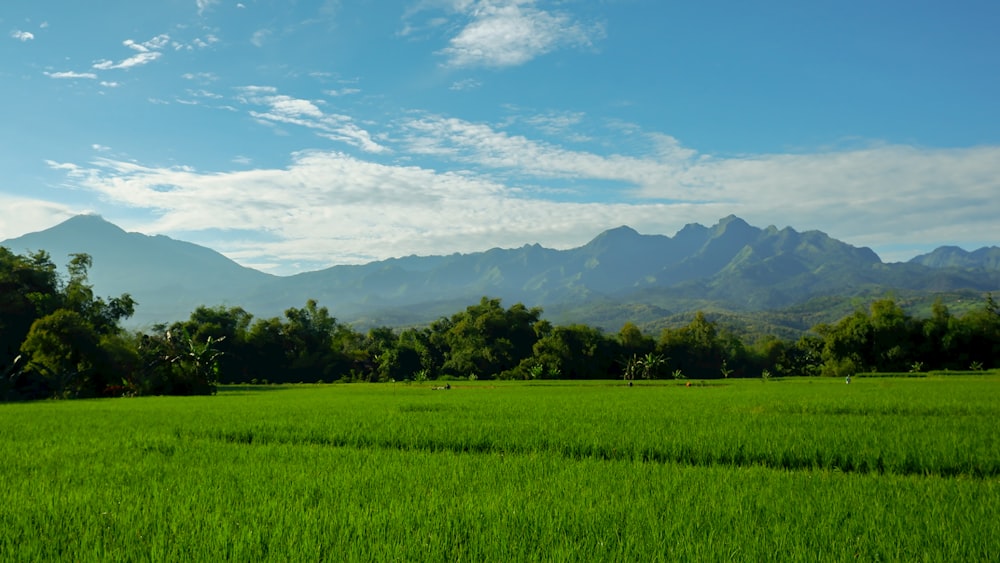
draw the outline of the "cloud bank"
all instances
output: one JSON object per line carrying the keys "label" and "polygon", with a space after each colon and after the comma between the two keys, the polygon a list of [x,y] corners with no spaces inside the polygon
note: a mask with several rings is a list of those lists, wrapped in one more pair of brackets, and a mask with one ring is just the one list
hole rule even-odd
{"label": "cloud bank", "polygon": [[[70,185],[90,191],[113,205],[146,210],[158,218],[141,226],[145,232],[190,234],[213,233],[212,245],[244,263],[283,273],[342,263],[359,263],[393,256],[478,251],[497,246],[510,247],[536,242],[559,249],[581,245],[602,230],[627,223],[641,232],[671,234],[689,222],[711,224],[732,212],[755,224],[784,226],[794,216],[796,229],[820,229],[853,244],[887,249],[909,230],[909,244],[997,240],[994,200],[1000,189],[1000,147],[937,150],[887,144],[819,154],[766,154],[727,158],[700,154],[664,134],[638,133],[647,146],[643,154],[623,155],[576,151],[453,118],[428,116],[400,121],[393,153],[440,162],[446,173],[431,166],[373,162],[338,151],[311,150],[293,153],[287,167],[203,172],[182,166],[157,167],[101,157],[89,164],[49,163],[65,173]],[[314,102],[283,96],[266,87],[250,87],[245,95],[270,108],[250,113],[260,119],[318,128],[329,118]],[[241,242],[218,234],[218,229],[243,232],[248,229],[269,233],[269,241]],[[534,186],[553,179],[565,183],[564,193],[554,193]],[[590,197],[587,185],[600,185],[601,198]],[[334,118],[332,128],[344,125]]]}

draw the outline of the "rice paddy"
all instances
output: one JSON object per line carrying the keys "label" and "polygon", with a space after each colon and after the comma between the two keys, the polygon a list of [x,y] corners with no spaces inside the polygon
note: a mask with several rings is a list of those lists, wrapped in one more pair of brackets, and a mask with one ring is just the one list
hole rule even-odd
{"label": "rice paddy", "polygon": [[0,405],[0,558],[5,560],[148,561],[205,560],[327,561],[472,561],[875,560],[988,561],[1000,555],[1000,376],[994,375],[858,380],[847,386],[841,380],[721,381],[687,387],[673,382],[645,382],[629,388],[619,382],[453,383],[450,390],[432,390],[431,385],[374,384],[229,387],[212,397],[160,397]]}

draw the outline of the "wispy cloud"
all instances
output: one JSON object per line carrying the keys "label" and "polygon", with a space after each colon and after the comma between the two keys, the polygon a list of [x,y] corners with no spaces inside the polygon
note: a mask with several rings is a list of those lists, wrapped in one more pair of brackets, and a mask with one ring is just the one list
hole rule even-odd
{"label": "wispy cloud", "polygon": [[123,60],[117,63],[107,60],[103,60],[93,64],[92,67],[99,70],[126,69],[147,64],[163,56],[161,52],[143,52]]}
{"label": "wispy cloud", "polygon": [[522,120],[540,131],[550,135],[559,135],[567,137],[575,137],[571,132],[573,127],[578,125],[584,120],[584,114],[579,112],[551,112],[543,114],[536,114],[523,118]]}
{"label": "wispy cloud", "polygon": [[277,93],[276,89],[268,87],[249,86],[241,89],[240,102],[250,105],[263,106],[264,110],[251,110],[249,114],[260,122],[274,124],[288,124],[312,129],[320,136],[328,139],[347,143],[370,153],[386,152],[387,148],[374,140],[369,132],[355,124],[350,116],[325,112],[313,101],[295,98]]}
{"label": "wispy cloud", "polygon": [[[649,147],[646,156],[608,156],[572,151],[455,120],[422,120],[404,143],[411,156],[423,152],[465,163],[465,168],[443,173],[427,167],[378,164],[333,151],[296,152],[287,168],[200,172],[186,167],[159,168],[103,158],[88,166],[50,163],[64,172],[74,185],[96,192],[103,200],[153,211],[160,219],[146,228],[156,232],[195,231],[213,229],[261,229],[275,235],[276,241],[244,247],[234,241],[226,250],[247,263],[266,263],[275,256],[310,264],[353,263],[413,253],[465,252],[536,242],[560,249],[584,243],[602,229],[628,223],[642,232],[669,234],[689,222],[711,223],[733,212],[758,225],[786,225],[789,217],[795,217],[795,228],[818,228],[850,243],[879,249],[899,242],[898,233],[906,231],[909,244],[997,240],[995,193],[1000,193],[1000,147],[940,150],[889,145],[810,155],[760,155],[725,159],[697,153],[660,134],[645,134]],[[499,168],[510,169],[520,177],[566,178],[577,182],[612,181],[619,198],[563,198],[523,189],[524,181],[505,180],[488,172]],[[322,112],[308,101],[285,99],[274,110],[314,119]]]}
{"label": "wispy cloud", "polygon": [[250,40],[253,45],[257,47],[262,47],[266,40],[274,33],[269,29],[260,29],[253,33]]}
{"label": "wispy cloud", "polygon": [[[906,232],[908,242],[921,243],[997,240],[1000,234],[993,218],[997,210],[993,194],[1000,193],[1000,147],[991,146],[962,149],[926,149],[897,145],[877,145],[851,150],[805,154],[769,154],[727,158],[697,153],[666,134],[632,132],[647,147],[638,155],[609,155],[573,150],[496,130],[486,125],[430,115],[405,122],[400,140],[408,153],[425,154],[476,169],[498,170],[508,186],[533,178],[563,179],[583,198],[587,198],[586,184],[599,181],[603,199],[617,192],[619,201],[668,203],[665,221],[682,209],[688,220],[709,222],[733,212],[759,224],[780,224],[792,215],[803,226],[832,231],[854,244],[884,247]],[[563,127],[579,118],[570,114],[554,122]],[[651,227],[653,232],[663,232],[662,226],[634,224]]]}
{"label": "wispy cloud", "polygon": [[4,220],[0,222],[0,240],[18,237],[30,232],[34,232],[46,229],[75,215],[89,210],[77,208],[54,202],[31,198],[26,198],[0,192],[0,208],[4,209]]}
{"label": "wispy cloud", "polygon": [[566,13],[548,11],[537,8],[533,0],[482,0],[478,2],[457,2],[454,7],[471,20],[449,41],[449,45],[439,52],[447,58],[446,66],[455,67],[504,67],[521,65],[537,57],[563,47],[586,48],[605,36],[603,25],[588,24],[575,20]]}
{"label": "wispy cloud", "polygon": [[207,9],[219,2],[219,0],[196,0],[198,15],[202,15]]}
{"label": "wispy cloud", "polygon": [[188,89],[187,92],[190,96],[197,98],[206,98],[216,100],[224,98],[222,95],[217,93],[202,89],[196,90]]}
{"label": "wispy cloud", "polygon": [[434,115],[429,115],[402,123],[401,140],[410,152],[443,158],[476,166],[504,170],[514,174],[548,178],[587,179],[611,180],[627,186],[674,185],[680,172],[689,165],[695,153],[667,136],[644,136],[648,144],[654,144],[659,154],[656,158],[643,158],[626,155],[602,155],[590,152],[569,150],[559,146],[496,130],[488,125]]}
{"label": "wispy cloud", "polygon": [[210,72],[199,72],[197,73],[186,73],[180,76],[187,80],[198,81],[204,83],[213,82],[218,80],[218,76],[214,73]]}
{"label": "wispy cloud", "polygon": [[466,91],[478,89],[482,86],[481,80],[471,79],[464,79],[453,82],[449,88],[450,90],[457,91]]}
{"label": "wispy cloud", "polygon": [[357,94],[361,92],[361,90],[357,88],[344,88],[340,89],[336,89],[324,90],[324,94],[335,97],[346,96]]}
{"label": "wispy cloud", "polygon": [[97,74],[87,72],[83,73],[71,71],[62,71],[60,72],[44,72],[43,74],[51,78],[58,79],[97,79]]}
{"label": "wispy cloud", "polygon": [[202,37],[197,37],[187,42],[176,40],[170,40],[170,46],[176,51],[192,51],[205,49],[221,41],[215,34],[208,34]]}
{"label": "wispy cloud", "polygon": [[595,225],[618,225],[624,220],[649,222],[664,212],[659,204],[643,205],[566,204],[518,198],[513,190],[491,181],[458,173],[440,173],[420,167],[389,166],[367,162],[340,153],[308,151],[296,154],[288,168],[202,174],[187,168],[156,168],[101,158],[88,168],[60,164],[77,185],[97,192],[101,197],[121,205],[155,210],[160,219],[146,227],[151,232],[195,231],[213,229],[265,229],[280,238],[275,242],[230,249],[230,254],[252,262],[266,262],[266,255],[282,256],[287,260],[313,263],[362,262],[393,255],[479,250],[500,244],[518,245],[539,240],[563,246],[577,242],[581,230],[592,236]]}
{"label": "wispy cloud", "polygon": [[25,42],[32,40],[35,38],[34,34],[30,32],[19,30],[15,30],[11,32],[11,37],[15,39],[20,41]]}
{"label": "wispy cloud", "polygon": [[156,60],[162,56],[161,49],[171,42],[169,36],[165,34],[161,34],[145,42],[140,43],[130,39],[123,40],[123,45],[138,53],[116,63],[110,60],[102,60],[93,64],[92,67],[98,70],[127,69],[147,64]]}

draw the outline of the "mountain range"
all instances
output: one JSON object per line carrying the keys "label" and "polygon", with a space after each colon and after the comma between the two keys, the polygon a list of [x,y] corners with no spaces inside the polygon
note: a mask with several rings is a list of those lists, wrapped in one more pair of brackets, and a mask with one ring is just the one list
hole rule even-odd
{"label": "mountain range", "polygon": [[80,215],[49,229],[0,242],[16,253],[45,249],[57,264],[64,265],[70,253],[88,253],[94,259],[90,277],[97,295],[108,296],[130,293],[139,304],[131,322],[138,326],[184,319],[199,305],[239,306],[259,317],[279,316],[286,308],[303,306],[308,298],[317,300],[341,320],[359,326],[420,324],[458,311],[486,296],[502,298],[507,306],[516,302],[545,308],[545,316],[558,323],[581,322],[616,331],[627,320],[653,327],[664,319],[698,309],[737,312],[785,311],[834,297],[842,304],[866,295],[894,292],[928,295],[948,293],[966,297],[1000,288],[1000,247],[986,247],[970,252],[949,245],[902,263],[884,263],[872,249],[849,245],[818,231],[754,227],[736,216],[727,216],[711,227],[691,223],[672,236],[641,234],[626,226],[605,231],[583,246],[562,251],[535,245],[465,254],[399,257],[360,265],[342,265],[290,276],[276,276],[241,266],[211,249],[167,237],[130,233],[96,215]]}

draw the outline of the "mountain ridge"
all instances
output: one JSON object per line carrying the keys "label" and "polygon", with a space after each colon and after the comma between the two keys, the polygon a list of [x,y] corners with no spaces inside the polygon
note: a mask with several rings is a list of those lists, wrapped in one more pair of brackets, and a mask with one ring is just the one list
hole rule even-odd
{"label": "mountain ridge", "polygon": [[[799,232],[790,227],[755,227],[732,214],[710,227],[691,222],[672,236],[640,233],[626,225],[603,231],[585,245],[561,251],[535,244],[463,254],[399,257],[357,265],[343,265],[287,276],[276,276],[242,266],[211,249],[166,237],[127,232],[97,215],[76,216],[51,228],[0,243],[17,253],[45,249],[61,264],[65,254],[83,252],[95,259],[90,278],[98,295],[131,294],[139,303],[134,322],[143,324],[184,319],[199,305],[241,306],[258,317],[271,317],[314,298],[344,320],[377,324],[418,324],[454,312],[486,295],[555,311],[582,311],[588,302],[623,312],[641,310],[651,315],[674,314],[709,306],[739,311],[773,310],[829,295],[854,295],[878,289],[914,291],[994,290],[1000,287],[1000,247],[987,247],[969,252],[956,247],[943,247],[904,263],[884,263],[871,248],[851,246],[816,230]],[[577,312],[558,321],[588,322]]]}

